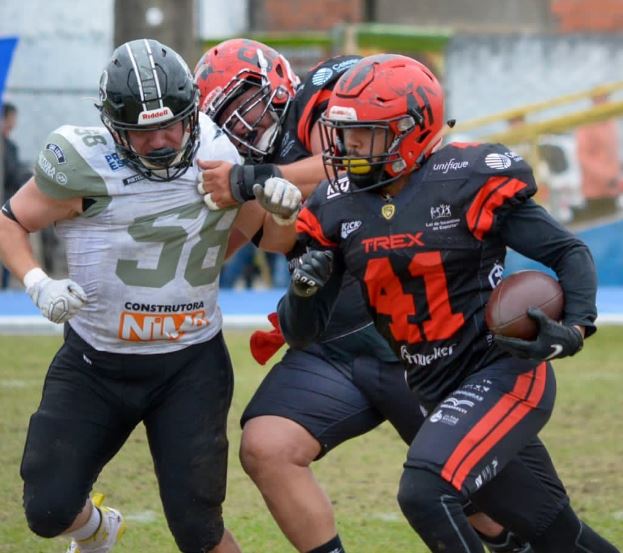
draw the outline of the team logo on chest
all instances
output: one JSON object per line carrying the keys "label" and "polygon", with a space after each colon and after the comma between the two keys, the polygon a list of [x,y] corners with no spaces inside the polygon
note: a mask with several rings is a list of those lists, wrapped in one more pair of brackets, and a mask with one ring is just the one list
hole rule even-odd
{"label": "team logo on chest", "polygon": [[382,216],[387,220],[388,220],[392,219],[395,214],[396,210],[396,208],[394,204],[386,204],[382,206],[381,211]]}

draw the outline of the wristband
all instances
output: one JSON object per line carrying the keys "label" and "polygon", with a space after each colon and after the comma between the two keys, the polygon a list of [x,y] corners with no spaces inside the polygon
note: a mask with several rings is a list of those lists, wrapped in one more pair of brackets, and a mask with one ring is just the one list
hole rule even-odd
{"label": "wristband", "polygon": [[247,201],[256,199],[252,188],[256,184],[264,185],[267,179],[273,177],[282,177],[282,172],[275,164],[261,164],[259,165],[235,165],[231,168],[230,175],[230,186],[232,197],[239,203],[243,203]]}
{"label": "wristband", "polygon": [[26,289],[27,289],[36,284],[42,280],[48,278],[48,275],[39,267],[35,267],[27,272],[24,276],[23,283]]}

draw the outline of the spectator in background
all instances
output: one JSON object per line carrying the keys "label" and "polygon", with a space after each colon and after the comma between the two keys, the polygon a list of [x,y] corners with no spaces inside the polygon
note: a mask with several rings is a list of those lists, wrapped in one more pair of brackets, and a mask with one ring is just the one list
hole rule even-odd
{"label": "spectator in background", "polygon": [[[608,214],[616,210],[619,198],[623,193],[621,181],[621,170],[618,150],[619,142],[617,123],[614,119],[604,120],[582,126],[576,131],[577,151],[582,177],[582,185],[583,193],[587,201],[587,207],[592,217]],[[608,102],[608,94],[601,94],[593,97],[593,105],[598,106]]]}
{"label": "spectator in background", "polygon": [[[2,106],[2,150],[3,168],[2,175],[3,179],[2,188],[2,199],[6,199],[12,196],[19,188],[22,184],[26,182],[31,175],[30,171],[25,164],[20,161],[17,144],[9,137],[17,123],[17,109],[13,104],[6,102]],[[2,290],[8,288],[10,277],[10,273],[6,268],[2,266],[1,285]]]}

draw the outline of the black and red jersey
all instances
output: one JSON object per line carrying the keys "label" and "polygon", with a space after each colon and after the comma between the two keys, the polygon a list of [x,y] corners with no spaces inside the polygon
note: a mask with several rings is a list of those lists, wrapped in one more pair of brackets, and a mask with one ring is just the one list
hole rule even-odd
{"label": "black and red jersey", "polygon": [[310,143],[310,137],[312,128],[325,110],[332,90],[340,77],[358,61],[362,56],[352,56],[333,57],[317,65],[305,75],[290,106],[283,126],[284,130],[273,155],[272,163],[285,164],[294,162],[312,155]]}
{"label": "black and red jersey", "polygon": [[[303,79],[290,106],[284,125],[284,130],[271,162],[279,164],[291,163],[311,156],[310,136],[312,128],[325,110],[332,91],[339,78],[362,57],[351,55],[333,57],[319,64],[307,73]],[[334,340],[366,328],[371,322],[359,285],[350,275],[346,275],[330,323],[319,340],[329,347]],[[392,360],[393,356],[381,339],[374,333],[368,333],[367,338],[370,352],[383,360]],[[345,340],[341,339],[339,349],[347,348]],[[361,351],[359,338],[355,338],[356,348]]]}
{"label": "black and red jersey", "polygon": [[[507,245],[550,266],[559,274],[566,298],[565,322],[585,325],[591,333],[595,316],[595,276],[590,255],[584,245],[558,224],[530,198],[536,193],[536,186],[530,166],[519,156],[501,144],[470,144],[452,143],[433,154],[394,198],[386,198],[375,192],[350,192],[346,177],[337,186],[325,183],[315,191],[300,214],[297,225],[302,240],[312,247],[335,250],[337,272],[348,271],[361,283],[370,312],[377,328],[408,368],[408,380],[425,404],[433,404],[441,399],[469,374],[496,358],[505,354],[492,345],[492,337],[484,321],[485,305],[493,288],[501,278]],[[289,321],[281,303],[280,316],[285,335],[306,332],[301,321]],[[323,300],[322,290],[308,302],[308,307]],[[577,266],[582,263],[588,267],[585,271]]]}

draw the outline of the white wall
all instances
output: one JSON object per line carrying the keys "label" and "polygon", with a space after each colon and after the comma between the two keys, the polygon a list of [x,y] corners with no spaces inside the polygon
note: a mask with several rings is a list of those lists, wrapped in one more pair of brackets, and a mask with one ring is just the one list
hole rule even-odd
{"label": "white wall", "polygon": [[248,28],[248,17],[247,0],[198,0],[199,39],[218,39],[244,34]]}
{"label": "white wall", "polygon": [[16,104],[19,112],[18,123],[13,135],[20,148],[21,158],[31,162],[50,131],[63,124],[99,125],[99,115],[93,104],[97,94],[99,76],[112,51],[113,37],[113,0],[1,0],[0,5],[0,35],[19,36],[19,41],[6,83],[5,100]]}

